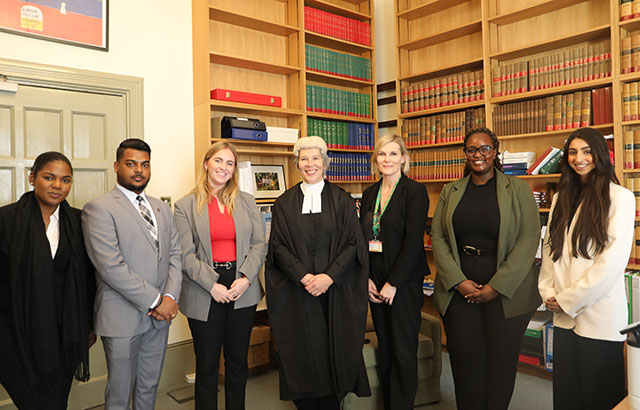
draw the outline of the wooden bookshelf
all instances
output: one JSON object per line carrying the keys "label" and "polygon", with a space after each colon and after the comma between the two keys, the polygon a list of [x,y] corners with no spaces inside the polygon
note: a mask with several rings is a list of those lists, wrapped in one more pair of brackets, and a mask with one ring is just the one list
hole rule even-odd
{"label": "wooden bookshelf", "polygon": [[[373,0],[221,0],[211,3],[207,0],[193,0],[192,5],[194,85],[195,164],[197,169],[208,146],[219,139],[212,138],[211,118],[225,115],[258,118],[269,126],[297,128],[300,136],[307,136],[307,118],[313,118],[372,124],[377,124],[375,76],[375,44]],[[371,111],[369,118],[362,118],[313,112],[307,112],[306,91],[307,83],[369,95]],[[351,42],[305,30],[304,6],[310,7],[371,24],[371,45],[365,45]],[[369,59],[371,63],[371,80],[361,80],[307,70],[305,62],[305,44]],[[251,161],[257,164],[280,165],[284,166],[287,185],[291,186],[301,179],[294,165],[291,143],[280,143],[234,140],[241,161]],[[282,100],[282,107],[274,107],[209,99],[209,91],[218,88],[279,96]],[[362,192],[367,181],[344,181],[350,189]],[[336,149],[337,152],[371,153],[371,150]]]}

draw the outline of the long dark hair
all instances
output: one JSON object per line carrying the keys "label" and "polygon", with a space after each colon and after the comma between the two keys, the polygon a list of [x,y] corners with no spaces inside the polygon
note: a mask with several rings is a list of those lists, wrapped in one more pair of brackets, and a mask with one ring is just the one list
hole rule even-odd
{"label": "long dark hair", "polygon": [[[485,134],[489,136],[496,153],[494,160],[493,166],[502,172],[503,168],[501,162],[499,158],[500,153],[499,150],[499,141],[495,133],[488,128],[484,127],[480,127],[478,128],[472,129],[466,133],[464,140],[464,145],[463,149],[466,148],[467,143],[470,137],[476,134]],[[466,162],[463,175],[466,176],[471,173],[471,169],[468,163],[468,158],[465,153]]]}
{"label": "long dark hair", "polygon": [[[558,198],[553,213],[550,229],[549,244],[552,258],[554,262],[560,258],[564,244],[564,237],[578,206],[582,206],[571,237],[572,256],[590,259],[600,253],[610,240],[607,234],[609,209],[611,204],[610,193],[610,182],[619,183],[610,160],[608,146],[601,132],[591,128],[582,128],[573,132],[566,141],[564,147],[564,154],[560,162],[561,174],[558,190]],[[590,146],[594,168],[588,175],[588,183],[583,183],[580,176],[570,167],[568,160],[568,150],[571,143],[576,137],[583,140]],[[591,247],[594,254],[588,253]]]}

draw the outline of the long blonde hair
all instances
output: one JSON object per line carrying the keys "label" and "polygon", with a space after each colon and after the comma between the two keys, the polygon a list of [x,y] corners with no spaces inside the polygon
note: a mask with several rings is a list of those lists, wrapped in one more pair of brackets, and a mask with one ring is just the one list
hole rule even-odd
{"label": "long blonde hair", "polygon": [[239,192],[238,179],[238,156],[236,150],[231,144],[226,141],[220,141],[210,146],[203,158],[202,164],[194,191],[197,201],[197,206],[198,212],[202,212],[202,209],[211,201],[213,193],[208,181],[208,173],[206,167],[207,162],[218,152],[222,150],[227,149],[233,153],[235,164],[232,177],[218,193],[217,198],[229,211],[229,215],[233,215],[235,200]]}

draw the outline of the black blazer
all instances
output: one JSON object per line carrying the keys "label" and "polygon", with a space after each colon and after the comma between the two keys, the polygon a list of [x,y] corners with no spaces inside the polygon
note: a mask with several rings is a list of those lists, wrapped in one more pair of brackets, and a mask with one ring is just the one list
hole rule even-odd
{"label": "black blazer", "polygon": [[[387,282],[396,287],[401,286],[409,280],[422,280],[424,276],[429,274],[424,247],[424,236],[428,215],[429,201],[426,189],[423,184],[413,181],[403,174],[381,219],[381,237],[383,244],[384,267],[387,274]],[[377,194],[381,184],[381,180],[364,190],[362,199],[360,220],[366,241],[373,239],[373,216]]]}

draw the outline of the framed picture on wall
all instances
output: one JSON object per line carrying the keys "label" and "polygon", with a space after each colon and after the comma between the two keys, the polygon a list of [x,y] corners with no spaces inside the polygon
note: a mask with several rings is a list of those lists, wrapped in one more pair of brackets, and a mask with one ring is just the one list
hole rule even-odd
{"label": "framed picture on wall", "polygon": [[251,168],[253,178],[255,198],[260,199],[274,199],[281,195],[286,189],[286,185],[284,173],[284,169],[282,165],[253,165],[252,163]]}
{"label": "framed picture on wall", "polygon": [[62,43],[95,49],[108,52],[108,6],[109,0],[11,0],[2,0],[2,10],[0,14],[0,31],[16,34]]}

